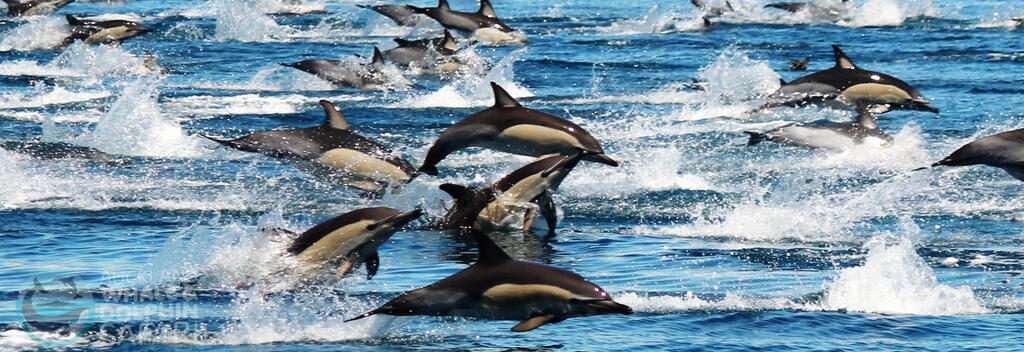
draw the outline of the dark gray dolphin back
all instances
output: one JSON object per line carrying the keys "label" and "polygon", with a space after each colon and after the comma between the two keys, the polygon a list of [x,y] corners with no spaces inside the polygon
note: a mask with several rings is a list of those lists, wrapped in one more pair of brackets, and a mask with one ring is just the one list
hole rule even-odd
{"label": "dark gray dolphin back", "polygon": [[999,167],[1024,167],[1024,129],[1018,129],[987,136],[971,142],[959,148],[948,156],[932,165],[960,166],[982,164]]}
{"label": "dark gray dolphin back", "polygon": [[375,208],[367,208],[355,210],[341,215],[318,224],[299,235],[287,249],[287,252],[294,254],[299,254],[330,233],[342,227],[364,220],[379,221],[401,213],[398,210],[384,207],[377,207]]}

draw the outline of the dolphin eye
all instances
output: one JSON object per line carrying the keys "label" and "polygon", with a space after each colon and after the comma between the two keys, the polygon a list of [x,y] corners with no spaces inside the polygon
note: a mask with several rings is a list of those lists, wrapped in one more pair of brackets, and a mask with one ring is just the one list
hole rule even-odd
{"label": "dolphin eye", "polygon": [[882,78],[878,75],[871,75],[870,78],[873,80],[878,81]]}

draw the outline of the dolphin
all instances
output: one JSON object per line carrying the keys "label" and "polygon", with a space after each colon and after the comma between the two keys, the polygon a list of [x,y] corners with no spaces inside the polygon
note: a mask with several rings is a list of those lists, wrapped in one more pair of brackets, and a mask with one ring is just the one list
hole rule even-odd
{"label": "dolphin", "polygon": [[62,142],[24,141],[4,140],[0,142],[0,148],[21,154],[24,154],[40,160],[71,159],[81,159],[94,162],[104,163],[110,165],[120,165],[129,164],[132,160],[115,156],[90,147],[79,146]]}
{"label": "dolphin", "polygon": [[381,71],[381,66],[385,64],[383,55],[378,48],[374,47],[373,55],[370,64],[360,64],[335,60],[310,59],[292,63],[280,63],[280,65],[291,67],[313,74],[320,78],[339,86],[361,89],[382,89],[389,82]]}
{"label": "dolphin", "polygon": [[482,147],[515,154],[537,157],[554,153],[573,155],[582,151],[584,155],[583,159],[618,167],[618,162],[605,155],[598,141],[580,126],[549,114],[523,107],[503,89],[495,83],[490,82],[495,98],[495,104],[491,107],[468,117],[445,130],[430,148],[420,171],[430,175],[437,175],[438,171],[436,165],[452,152],[468,147]]}
{"label": "dolphin", "polygon": [[7,16],[10,17],[27,16],[42,15],[49,15],[72,2],[76,0],[28,0],[24,1],[12,0],[3,0],[7,6]]}
{"label": "dolphin", "polygon": [[424,210],[418,209],[403,213],[394,209],[381,207],[354,210],[323,222],[298,235],[286,250],[290,255],[295,255],[301,264],[300,273],[307,275],[322,269],[334,270],[338,277],[346,276],[365,262],[367,269],[367,279],[371,279],[377,272],[379,265],[378,248],[405,225],[421,216]]}
{"label": "dolphin", "polygon": [[480,9],[476,12],[459,12],[450,10],[447,0],[440,0],[437,7],[422,8],[409,5],[411,9],[417,13],[424,14],[434,19],[446,28],[458,30],[468,35],[472,35],[488,43],[525,44],[525,40],[521,38],[516,38],[508,34],[515,31],[498,18],[489,0],[480,0]]}
{"label": "dolphin", "polygon": [[809,62],[810,57],[805,57],[805,59],[801,61],[802,60],[796,60],[794,59],[790,60],[791,65],[789,69],[791,71],[804,71],[808,68]]}
{"label": "dolphin", "polygon": [[408,5],[377,5],[373,6],[365,5],[355,5],[358,7],[375,11],[387,17],[392,20],[397,24],[403,26],[413,26],[419,23],[422,17]]}
{"label": "dolphin", "polygon": [[499,320],[511,320],[522,321],[510,329],[516,332],[529,331],[548,323],[557,323],[569,318],[607,314],[632,314],[633,310],[629,307],[614,301],[607,292],[579,275],[569,271],[535,263],[514,260],[484,234],[474,230],[472,234],[478,243],[479,259],[475,264],[431,285],[405,292],[376,309],[347,320],[352,321],[378,314],[401,316],[423,315],[436,316],[460,316]]}
{"label": "dolphin", "polygon": [[764,5],[764,8],[775,8],[790,12],[798,12],[803,9],[807,7],[807,3],[803,2],[775,2]]}
{"label": "dolphin", "polygon": [[399,38],[393,38],[398,47],[384,51],[383,56],[389,61],[404,67],[414,66],[437,70],[442,72],[457,71],[460,65],[452,56],[456,54],[459,49],[456,41],[449,31],[445,30],[444,37],[414,40],[407,40]]}
{"label": "dolphin", "polygon": [[321,100],[320,104],[325,110],[326,120],[321,126],[287,130],[263,131],[231,140],[210,139],[227,146],[244,151],[259,153],[289,161],[295,166],[316,176],[344,185],[370,192],[383,192],[389,184],[394,190],[410,181],[417,173],[411,164],[395,154],[392,150],[374,141],[353,132],[339,109],[329,101]]}
{"label": "dolphin", "polygon": [[779,143],[818,149],[825,149],[840,152],[858,145],[872,142],[879,145],[886,145],[892,142],[892,138],[879,129],[876,119],[873,115],[871,109],[863,108],[858,110],[858,116],[856,122],[805,126],[789,126],[778,128],[764,132],[745,131],[750,137],[747,145],[754,145],[766,140]]}
{"label": "dolphin", "polygon": [[694,6],[712,16],[720,16],[730,12],[733,12],[734,10],[731,4],[727,1],[725,2],[726,8],[710,6],[701,0],[691,0],[691,2]]}
{"label": "dolphin", "polygon": [[837,45],[833,45],[836,64],[832,68],[810,74],[784,84],[770,96],[762,108],[781,106],[799,106],[811,103],[824,103],[836,108],[853,109],[860,105],[886,105],[890,109],[902,109],[928,111],[938,113],[938,109],[932,106],[918,90],[901,80],[886,74],[861,69],[855,65]]}
{"label": "dolphin", "polygon": [[65,38],[60,46],[66,46],[76,40],[80,40],[86,44],[120,44],[123,40],[154,31],[133,21],[121,20],[96,21],[77,18],[71,15],[65,15],[66,19],[68,23],[72,28],[70,35]]}
{"label": "dolphin", "polygon": [[1001,168],[1018,180],[1024,181],[1024,129],[1017,129],[984,137],[966,144],[941,160],[931,165],[932,167],[939,166],[964,166],[981,164]]}
{"label": "dolphin", "polygon": [[[514,171],[487,188],[479,189],[452,184],[441,184],[440,189],[451,195],[455,203],[438,226],[443,229],[472,228],[482,231],[489,232],[503,229],[504,220],[516,211],[515,207],[530,202],[538,205],[538,212],[544,217],[548,230],[548,236],[554,236],[557,223],[556,211],[551,196],[557,188],[582,157],[584,153],[578,153],[573,156],[565,156],[558,154],[543,157]],[[524,215],[523,232],[529,231],[537,214],[531,209]]]}

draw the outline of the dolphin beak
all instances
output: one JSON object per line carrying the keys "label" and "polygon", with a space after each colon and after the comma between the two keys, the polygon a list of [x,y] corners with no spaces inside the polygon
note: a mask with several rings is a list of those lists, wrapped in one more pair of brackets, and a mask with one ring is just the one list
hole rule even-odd
{"label": "dolphin beak", "polygon": [[154,31],[153,29],[143,26],[140,25],[135,29],[140,35],[143,34],[149,33]]}
{"label": "dolphin beak", "polygon": [[421,209],[414,209],[414,210],[402,213],[397,215],[393,218],[393,222],[396,224],[404,225],[411,221],[417,219],[426,212]]}
{"label": "dolphin beak", "polygon": [[939,109],[931,105],[926,101],[921,100],[923,101],[914,101],[913,103],[913,107],[911,107],[915,110],[927,111],[938,114],[939,113]]}
{"label": "dolphin beak", "polygon": [[611,300],[602,300],[600,301],[589,302],[588,305],[609,313],[615,313],[629,315],[634,313],[633,309],[630,307],[616,302]]}
{"label": "dolphin beak", "polygon": [[619,162],[613,159],[602,153],[600,154],[596,154],[588,153],[583,159],[586,160],[600,163],[608,165],[615,167],[619,167]]}

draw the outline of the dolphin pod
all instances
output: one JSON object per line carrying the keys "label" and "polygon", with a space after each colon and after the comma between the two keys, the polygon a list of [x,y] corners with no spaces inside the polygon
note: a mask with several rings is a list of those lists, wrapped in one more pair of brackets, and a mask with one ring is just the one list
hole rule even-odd
{"label": "dolphin pod", "polygon": [[633,314],[630,307],[614,301],[608,293],[588,280],[572,272],[540,264],[514,260],[499,247],[486,235],[478,231],[471,231],[478,244],[479,258],[475,264],[428,286],[405,292],[376,309],[347,320],[352,321],[378,314],[401,316],[423,315],[434,316],[459,316],[498,320],[512,320],[521,321],[510,329],[516,332],[530,331],[543,325],[557,323],[569,318],[607,314]]}
{"label": "dolphin pod", "polygon": [[71,15],[66,15],[66,19],[68,23],[72,28],[70,35],[65,38],[60,46],[66,46],[74,41],[79,40],[86,44],[120,44],[123,40],[151,32],[153,30],[134,21],[120,20],[94,21],[77,18]]}
{"label": "dolphin pod", "polygon": [[4,0],[7,6],[7,16],[10,17],[27,16],[48,15],[53,13],[65,6],[76,0],[28,0],[24,1],[12,0]]}
{"label": "dolphin pod", "polygon": [[366,64],[360,64],[338,60],[310,59],[292,63],[280,63],[280,65],[292,67],[317,76],[322,79],[339,86],[371,90],[385,88],[389,83],[380,70],[385,63],[384,56],[378,48],[374,46],[371,62]]}
{"label": "dolphin pod", "polygon": [[832,45],[836,62],[832,68],[807,75],[783,84],[776,92],[772,94],[762,108],[781,106],[798,106],[816,103],[822,103],[829,106],[846,109],[854,109],[859,105],[883,105],[891,109],[921,110],[938,113],[938,109],[932,106],[919,91],[904,81],[887,74],[861,69],[836,45]]}
{"label": "dolphin pod", "polygon": [[493,106],[466,118],[445,130],[430,148],[424,162],[419,171],[431,175],[438,175],[436,165],[453,152],[468,147],[482,147],[509,153],[536,157],[547,154],[558,153],[565,155],[571,155],[582,152],[584,160],[597,162],[612,166],[618,166],[618,162],[604,154],[604,150],[596,139],[580,126],[552,115],[524,107],[496,83],[490,82],[496,100]]}
{"label": "dolphin pod", "polygon": [[477,12],[460,12],[451,10],[447,0],[439,0],[437,7],[423,8],[409,5],[408,7],[417,13],[425,15],[435,20],[445,28],[457,30],[467,35],[473,36],[489,44],[524,44],[528,42],[524,37],[511,35],[516,31],[500,20],[489,0],[480,0],[480,6]]}
{"label": "dolphin pod", "polygon": [[339,109],[328,101],[321,99],[320,103],[325,112],[325,121],[319,126],[298,129],[266,131],[256,133],[230,140],[223,140],[206,137],[223,145],[244,151],[259,153],[288,161],[299,168],[314,175],[337,183],[373,193],[383,192],[387,187],[398,188],[416,176],[416,171],[411,165],[388,148],[374,141],[353,132]]}

